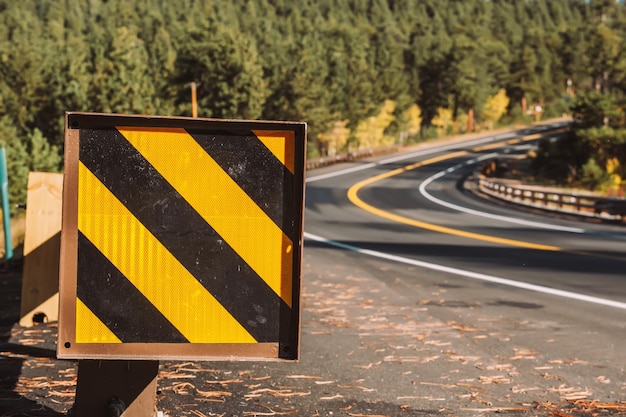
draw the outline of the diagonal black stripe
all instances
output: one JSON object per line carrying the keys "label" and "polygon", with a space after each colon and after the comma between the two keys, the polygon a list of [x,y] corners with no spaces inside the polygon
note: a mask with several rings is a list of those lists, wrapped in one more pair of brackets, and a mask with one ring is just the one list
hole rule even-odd
{"label": "diagonal black stripe", "polygon": [[141,293],[83,234],[79,232],[78,243],[79,252],[78,259],[77,296],[123,343],[188,343],[188,341]]}
{"label": "diagonal black stripe", "polygon": [[293,219],[289,218],[294,197],[294,176],[256,136],[251,132],[245,132],[234,134],[225,132],[209,134],[200,131],[188,130],[197,142],[250,197],[283,231],[292,241],[296,240]]}
{"label": "diagonal black stripe", "polygon": [[[91,171],[155,236],[258,342],[287,342],[293,335],[293,328],[289,328],[296,318],[292,316],[292,311],[285,303],[245,262],[222,238],[179,194],[117,130],[83,130],[80,134],[79,158]],[[191,178],[195,173],[187,173]]]}

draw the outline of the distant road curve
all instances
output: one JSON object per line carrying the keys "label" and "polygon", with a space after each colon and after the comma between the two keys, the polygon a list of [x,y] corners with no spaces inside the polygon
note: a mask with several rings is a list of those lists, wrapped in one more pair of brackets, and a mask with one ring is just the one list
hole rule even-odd
{"label": "distant road curve", "polygon": [[[623,230],[611,225],[585,225],[562,219],[548,220],[532,213],[521,213],[506,207],[496,206],[464,191],[459,184],[478,164],[503,152],[512,152],[516,144],[538,138],[564,126],[560,123],[552,125],[453,142],[412,150],[395,155],[350,162],[308,172],[306,210],[306,239],[362,254],[464,277],[619,309],[626,309],[626,288],[622,272],[626,266]],[[590,270],[598,283],[591,288],[587,284]]]}

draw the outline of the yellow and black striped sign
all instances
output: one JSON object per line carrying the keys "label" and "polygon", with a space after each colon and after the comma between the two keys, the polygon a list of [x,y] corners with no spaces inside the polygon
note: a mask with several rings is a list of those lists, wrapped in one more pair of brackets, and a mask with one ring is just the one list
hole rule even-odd
{"label": "yellow and black striped sign", "polygon": [[236,358],[297,359],[299,328],[299,302],[306,125],[302,123],[228,121],[71,113],[67,114],[65,183],[58,355],[62,358],[166,359],[203,358]]}

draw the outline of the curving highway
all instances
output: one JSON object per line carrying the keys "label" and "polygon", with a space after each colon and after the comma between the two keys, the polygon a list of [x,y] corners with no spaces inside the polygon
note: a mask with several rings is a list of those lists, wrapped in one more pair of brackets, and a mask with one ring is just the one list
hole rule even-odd
{"label": "curving highway", "polygon": [[[587,335],[590,355],[606,355],[606,346],[612,346],[611,353],[626,340],[626,226],[563,218],[547,214],[529,212],[498,204],[479,196],[471,190],[471,174],[483,161],[508,153],[525,152],[538,138],[555,136],[559,124],[418,148],[397,155],[310,171],[307,183],[305,230],[305,249],[326,246],[347,257],[345,263],[385,262],[385,271],[376,275],[380,281],[399,285],[403,297],[413,288],[421,303],[484,309],[490,307],[489,314],[500,319],[527,317],[542,323],[551,323],[558,329],[568,328],[568,337]],[[621,361],[622,380],[626,355],[618,353],[610,361]],[[538,349],[530,337],[527,344]]]}

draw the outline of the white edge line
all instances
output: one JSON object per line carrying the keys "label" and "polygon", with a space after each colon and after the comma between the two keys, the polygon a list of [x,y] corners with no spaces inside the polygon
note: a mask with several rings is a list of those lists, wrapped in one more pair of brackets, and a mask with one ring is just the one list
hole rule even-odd
{"label": "white edge line", "polygon": [[581,234],[585,234],[586,230],[581,228],[567,227],[531,221],[493,214],[479,211],[467,208],[451,203],[445,201],[435,197],[426,190],[426,187],[436,180],[465,166],[472,165],[483,160],[492,158],[498,155],[498,153],[491,153],[454,166],[438,173],[426,179],[420,184],[419,189],[420,193],[426,198],[432,202],[439,205],[458,211],[495,220],[539,228]]}
{"label": "white edge line", "polygon": [[452,274],[469,278],[532,291],[562,297],[626,310],[626,303],[601,298],[557,289],[498,277],[464,270],[407,258],[367,249],[365,249],[331,240],[306,232],[304,234],[305,238],[332,246],[344,249],[365,255],[388,260]]}

